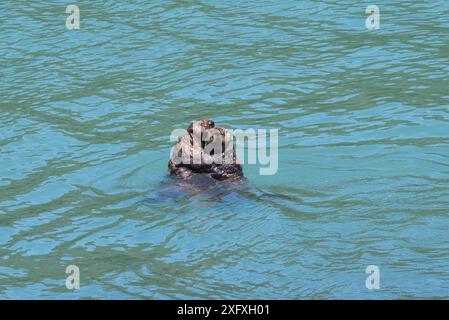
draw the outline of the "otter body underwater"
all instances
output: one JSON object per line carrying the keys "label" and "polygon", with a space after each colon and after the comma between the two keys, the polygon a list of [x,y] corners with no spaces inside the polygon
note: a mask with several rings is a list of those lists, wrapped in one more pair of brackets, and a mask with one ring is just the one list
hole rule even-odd
{"label": "otter body underwater", "polygon": [[232,135],[226,128],[215,126],[214,120],[202,119],[192,123],[187,129],[185,134],[179,138],[177,142],[173,147],[171,157],[168,163],[169,174],[175,176],[188,180],[197,175],[206,175],[216,180],[225,181],[237,181],[243,178],[243,170],[241,165],[237,159]]}

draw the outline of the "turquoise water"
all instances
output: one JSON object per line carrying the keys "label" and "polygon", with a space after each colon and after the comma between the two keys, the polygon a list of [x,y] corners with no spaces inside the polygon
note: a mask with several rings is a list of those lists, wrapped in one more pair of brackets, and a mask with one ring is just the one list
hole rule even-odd
{"label": "turquoise water", "polygon": [[[449,76],[449,2],[441,1],[278,1],[133,1],[93,1],[1,2],[0,7],[0,298],[68,299],[83,298],[141,299],[204,298],[342,299],[449,298]],[[227,128],[279,128],[279,171],[273,176],[261,176],[257,165],[243,165],[247,181],[239,186],[220,184],[187,190],[177,188],[167,175],[171,131],[204,116]],[[365,8],[372,3],[380,6],[381,24],[379,31],[365,29]],[[72,3],[80,7],[81,29],[67,31],[65,7]],[[65,287],[67,265],[78,265],[81,275],[80,289],[72,292]],[[380,290],[368,290],[365,285],[367,265],[377,265],[380,270]]]}

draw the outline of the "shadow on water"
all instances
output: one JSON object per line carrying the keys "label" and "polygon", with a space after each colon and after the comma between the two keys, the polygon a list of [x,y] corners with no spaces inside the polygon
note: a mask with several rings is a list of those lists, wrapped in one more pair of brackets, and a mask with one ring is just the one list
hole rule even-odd
{"label": "shadow on water", "polygon": [[248,193],[250,188],[245,177],[241,180],[232,182],[228,181],[221,181],[214,179],[207,175],[198,174],[187,180],[176,177],[168,176],[160,183],[158,190],[155,194],[148,197],[145,201],[146,204],[150,204],[163,203],[171,201],[179,201],[185,199],[189,199],[193,197],[200,197],[204,200],[215,202],[223,200],[229,196],[239,196]]}

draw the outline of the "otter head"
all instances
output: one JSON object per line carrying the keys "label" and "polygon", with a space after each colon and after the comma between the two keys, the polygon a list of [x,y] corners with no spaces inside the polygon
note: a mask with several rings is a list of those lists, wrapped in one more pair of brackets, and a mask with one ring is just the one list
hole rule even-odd
{"label": "otter head", "polygon": [[226,147],[231,148],[228,151],[233,148],[232,145],[232,136],[225,128],[216,126],[214,121],[206,118],[201,120],[193,121],[192,124],[187,128],[187,132],[191,135],[191,144],[195,141],[197,142],[197,145],[201,146],[201,150],[207,149],[210,151],[209,155],[213,156],[216,152],[216,151],[220,150],[222,151],[218,153],[224,154]]}
{"label": "otter head", "polygon": [[191,125],[187,128],[187,132],[189,133],[192,138],[192,144],[194,140],[200,143],[202,149],[204,149],[206,145],[212,142],[217,135],[217,133],[224,134],[222,130],[223,128],[215,128],[215,122],[206,118],[201,120],[193,121]]}

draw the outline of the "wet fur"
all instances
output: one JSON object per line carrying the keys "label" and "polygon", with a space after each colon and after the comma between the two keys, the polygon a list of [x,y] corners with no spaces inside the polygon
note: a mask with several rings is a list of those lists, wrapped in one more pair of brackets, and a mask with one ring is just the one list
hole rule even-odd
{"label": "wet fur", "polygon": [[[213,121],[207,119],[204,119],[193,122],[187,129],[187,133],[182,137],[178,141],[175,145],[174,152],[177,150],[189,150],[192,156],[194,154],[204,157],[210,157],[210,159],[214,159],[223,158],[225,155],[225,142],[227,137],[232,142],[232,137],[228,131],[222,127],[216,127]],[[174,159],[175,155],[173,153],[168,165],[169,173],[184,179],[190,179],[193,175],[200,174],[208,175],[217,180],[228,180],[233,181],[241,179],[243,176],[243,172],[242,167],[239,163],[236,156],[234,147],[232,147],[232,163],[214,163],[208,164],[206,163],[194,164],[191,157],[190,163],[184,163],[176,164]],[[221,136],[222,142],[222,154],[211,154],[209,155],[204,152],[204,148],[211,142],[218,137],[212,136],[210,142],[200,141],[195,145],[193,140],[197,138],[193,134],[193,125],[196,124],[201,128],[201,133],[207,135],[207,131],[213,128],[218,130]]]}

